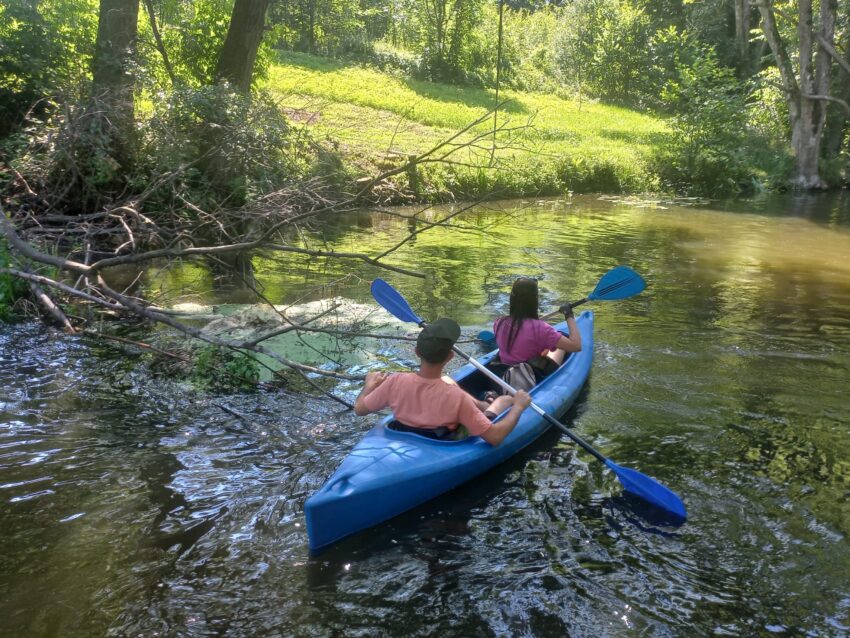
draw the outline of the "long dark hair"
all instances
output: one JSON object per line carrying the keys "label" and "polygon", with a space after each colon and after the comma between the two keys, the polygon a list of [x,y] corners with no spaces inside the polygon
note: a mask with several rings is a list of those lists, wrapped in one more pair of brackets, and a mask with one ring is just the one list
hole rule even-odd
{"label": "long dark hair", "polygon": [[509,315],[511,319],[511,326],[508,334],[507,349],[510,350],[524,320],[529,319],[538,319],[538,281],[530,278],[519,278],[514,282],[510,297]]}

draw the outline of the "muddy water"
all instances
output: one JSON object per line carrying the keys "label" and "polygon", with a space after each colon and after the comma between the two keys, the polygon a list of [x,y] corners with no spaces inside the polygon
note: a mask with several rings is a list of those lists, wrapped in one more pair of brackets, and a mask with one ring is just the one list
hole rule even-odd
{"label": "muddy water", "polygon": [[[151,380],[138,360],[28,324],[0,330],[0,636],[306,636],[375,635],[532,636],[844,636],[850,631],[850,297],[850,201],[838,198],[786,198],[712,205],[584,197],[555,202],[515,202],[465,214],[463,232],[432,228],[396,251],[387,261],[429,273],[424,281],[354,263],[254,259],[266,296],[280,304],[334,296],[369,304],[368,281],[378,274],[390,280],[427,318],[451,314],[472,334],[504,310],[511,281],[518,273],[540,277],[545,307],[585,295],[608,267],[627,262],[646,277],[650,287],[637,299],[597,305],[596,358],[589,384],[568,422],[612,459],[656,477],[684,497],[691,519],[680,529],[654,527],[621,500],[617,482],[593,460],[553,434],[479,481],[352,539],[317,557],[308,556],[301,506],[337,465],[368,424],[329,403],[279,391],[211,398],[178,381]],[[304,235],[311,246],[377,254],[419,226],[396,217],[362,214]],[[149,286],[170,290],[193,288],[199,303],[232,302],[239,294],[212,286],[207,272],[183,267],[150,277]],[[341,361],[360,370],[411,359],[405,344],[362,340]],[[243,421],[213,405],[222,402],[251,418]],[[356,384],[337,388],[353,398]]]}

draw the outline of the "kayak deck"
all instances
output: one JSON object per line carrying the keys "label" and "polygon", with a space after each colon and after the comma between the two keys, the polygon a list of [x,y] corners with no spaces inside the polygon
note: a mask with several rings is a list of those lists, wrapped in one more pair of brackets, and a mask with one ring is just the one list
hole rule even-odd
{"label": "kayak deck", "polygon": [[[304,507],[310,550],[316,552],[347,536],[387,520],[462,484],[509,458],[538,438],[550,425],[532,410],[526,410],[509,436],[499,446],[493,447],[477,436],[457,441],[434,440],[414,433],[396,431],[387,427],[393,420],[392,414],[383,419],[364,436],[322,488],[307,500]],[[556,418],[569,409],[587,379],[592,361],[593,339],[593,314],[587,310],[576,319],[582,336],[583,350],[570,355],[564,364],[530,391],[533,401]],[[451,375],[458,385],[475,396],[491,388],[491,381],[468,363]],[[494,351],[478,359],[486,365],[498,354]],[[561,323],[555,328],[566,332],[566,323]]]}

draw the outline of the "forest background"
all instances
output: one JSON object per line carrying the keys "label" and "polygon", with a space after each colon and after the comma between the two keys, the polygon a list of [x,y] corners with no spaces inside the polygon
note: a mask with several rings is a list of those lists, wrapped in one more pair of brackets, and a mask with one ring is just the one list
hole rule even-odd
{"label": "forest background", "polygon": [[[42,285],[110,308],[137,311],[95,276],[115,266],[164,258],[206,257],[249,278],[251,249],[304,250],[283,243],[294,222],[368,205],[589,192],[649,192],[724,197],[767,189],[839,187],[847,183],[850,107],[850,27],[847,0],[701,0],[578,0],[557,3],[475,0],[2,0],[0,7],[0,186],[5,240],[0,237],[0,310],[22,295],[22,286]],[[76,277],[71,286],[55,278],[59,271]]]}
{"label": "forest background", "polygon": [[[507,186],[502,195],[573,190],[664,190],[720,196],[791,184],[806,187],[840,186],[846,179],[850,79],[848,7],[836,0],[819,3],[730,0],[581,0],[559,3],[477,0],[242,0],[199,0],[137,0],[2,0],[0,14],[0,158],[24,175],[44,172],[44,153],[70,151],[85,165],[78,189],[113,192],[112,173],[120,166],[127,182],[145,182],[154,166],[162,171],[202,153],[201,149],[168,150],[165,145],[194,121],[241,120],[249,138],[259,135],[250,117],[277,120],[265,139],[242,140],[246,152],[252,143],[288,146],[280,137],[291,137],[293,114],[286,103],[296,91],[335,102],[350,102],[314,77],[330,71],[330,57],[356,81],[375,85],[375,75],[356,78],[363,66],[382,71],[398,83],[372,86],[370,106],[412,119],[460,128],[481,114],[473,110],[448,119],[392,107],[393,92],[418,80],[433,84],[423,93],[437,102],[492,108],[502,87],[506,113],[520,96],[562,97],[562,102],[543,106],[531,99],[523,114],[538,113],[537,136],[562,144],[540,155],[557,155],[537,182],[512,185],[510,175],[497,179],[476,174],[480,191]],[[62,139],[82,105],[117,82],[136,93],[124,150],[103,147],[96,139]],[[581,115],[601,103],[651,115],[651,119],[631,119],[631,137],[620,129],[619,142],[652,146],[641,158],[638,174],[629,174],[627,163],[573,152],[593,123]],[[263,174],[267,189],[305,169],[272,154],[276,164]],[[260,99],[252,105],[210,90],[224,80],[238,90],[253,86]],[[225,38],[247,38],[245,52],[226,69]],[[598,109],[594,119],[617,120],[632,113]],[[572,126],[548,126],[556,113],[577,120]],[[439,184],[473,195],[468,175],[462,184]],[[352,112],[330,114],[342,127]],[[98,195],[74,203],[98,205]],[[13,175],[6,169],[0,178],[6,186]],[[326,59],[282,53],[301,52]],[[315,71],[312,83],[302,71]],[[103,20],[106,11],[120,20]],[[262,108],[281,112],[258,115]]]}

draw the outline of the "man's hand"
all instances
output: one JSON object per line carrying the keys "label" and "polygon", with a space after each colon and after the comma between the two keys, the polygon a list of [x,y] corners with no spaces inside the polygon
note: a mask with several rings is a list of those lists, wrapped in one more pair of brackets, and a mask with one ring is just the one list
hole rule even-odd
{"label": "man's hand", "polygon": [[354,411],[357,416],[364,416],[372,412],[364,405],[364,398],[381,385],[389,376],[387,373],[379,372],[368,372],[363,387],[355,402]]}
{"label": "man's hand", "polygon": [[531,403],[531,398],[528,392],[521,390],[517,390],[513,397],[513,404],[508,415],[497,421],[487,430],[480,435],[490,445],[497,446],[507,437],[514,428],[519,420],[523,412]]}
{"label": "man's hand", "polygon": [[388,374],[383,372],[370,372],[366,374],[365,383],[365,388],[369,393],[375,389],[388,378]]}
{"label": "man's hand", "polygon": [[514,405],[519,407],[522,411],[526,408],[531,404],[532,400],[530,396],[526,391],[522,390],[517,390],[514,396]]}

